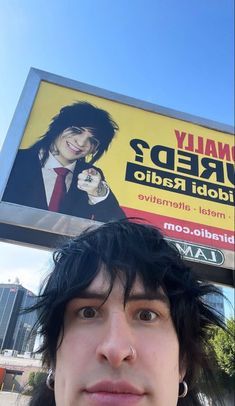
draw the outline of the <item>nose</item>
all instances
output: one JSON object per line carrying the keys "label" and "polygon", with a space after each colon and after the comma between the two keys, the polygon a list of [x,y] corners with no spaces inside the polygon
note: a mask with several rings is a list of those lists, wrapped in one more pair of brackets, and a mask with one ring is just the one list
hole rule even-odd
{"label": "nose", "polygon": [[87,145],[88,139],[88,137],[86,135],[82,134],[75,134],[77,135],[73,136],[75,142],[79,147],[83,147]]}
{"label": "nose", "polygon": [[114,368],[118,368],[124,363],[134,363],[136,359],[137,355],[135,348],[133,334],[130,326],[124,315],[117,314],[113,314],[111,319],[109,320],[104,328],[103,335],[101,340],[97,347],[96,354],[100,362],[107,362]]}

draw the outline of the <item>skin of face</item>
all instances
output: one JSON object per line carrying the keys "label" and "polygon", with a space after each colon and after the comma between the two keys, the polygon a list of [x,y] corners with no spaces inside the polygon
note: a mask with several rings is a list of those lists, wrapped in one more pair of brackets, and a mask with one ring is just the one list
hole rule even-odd
{"label": "skin of face", "polygon": [[64,130],[55,140],[53,148],[56,152],[54,154],[59,162],[64,166],[68,165],[81,158],[86,156],[91,153],[94,153],[94,148],[90,140],[93,136],[91,129],[83,127],[79,128],[76,128],[76,132],[72,130],[72,127]]}
{"label": "skin of face", "polygon": [[84,297],[72,299],[66,306],[64,321],[64,334],[62,342],[57,351],[55,373],[55,394],[56,406],[176,406],[178,399],[179,382],[182,381],[184,373],[180,372],[179,361],[179,344],[170,314],[168,300],[161,290],[157,293],[159,297],[153,300],[149,300],[140,281],[136,280],[128,302],[124,307],[123,298],[123,285],[121,278],[117,278],[112,291],[105,303],[104,298],[109,286],[106,272],[102,269],[85,292]]}

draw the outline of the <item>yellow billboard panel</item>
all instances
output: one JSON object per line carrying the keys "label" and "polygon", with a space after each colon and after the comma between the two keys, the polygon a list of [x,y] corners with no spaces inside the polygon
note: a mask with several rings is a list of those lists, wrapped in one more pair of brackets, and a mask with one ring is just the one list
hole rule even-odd
{"label": "yellow billboard panel", "polygon": [[231,134],[187,121],[181,118],[171,117],[118,101],[47,82],[41,81],[23,136],[16,159],[2,198],[5,201],[100,221],[126,217],[136,217],[145,219],[158,226],[166,235],[177,239],[229,250],[233,250],[234,240],[233,228],[234,222],[234,171],[235,149]]}

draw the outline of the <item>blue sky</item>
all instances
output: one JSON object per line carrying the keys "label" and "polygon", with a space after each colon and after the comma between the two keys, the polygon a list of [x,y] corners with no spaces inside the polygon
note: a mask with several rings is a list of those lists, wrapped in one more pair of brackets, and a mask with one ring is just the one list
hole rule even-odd
{"label": "blue sky", "polygon": [[[0,148],[4,139],[27,75],[31,66],[116,92],[231,125],[234,124],[234,20],[233,0],[113,0],[49,0],[0,0],[1,11],[0,18],[0,53],[1,57],[0,72],[1,81],[0,92],[1,109],[0,114]],[[0,250],[5,251],[3,243]]]}
{"label": "blue sky", "polygon": [[3,141],[26,77],[31,66],[97,86],[161,105],[233,125],[234,80],[233,73],[234,48],[233,0],[119,0],[115,1],[105,0],[33,0],[0,0],[1,9],[0,20],[0,52],[1,56],[0,73],[1,78],[0,97],[3,107],[0,112],[0,142]]}

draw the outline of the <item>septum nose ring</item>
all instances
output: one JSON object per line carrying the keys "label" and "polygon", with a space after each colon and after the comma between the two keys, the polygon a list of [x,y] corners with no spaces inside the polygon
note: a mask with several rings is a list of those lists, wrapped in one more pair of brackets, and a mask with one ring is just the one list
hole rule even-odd
{"label": "septum nose ring", "polygon": [[129,349],[130,347],[130,353],[129,358],[131,359],[135,359],[136,357],[136,352],[134,348],[130,345]]}

